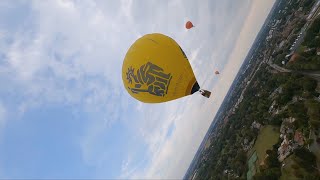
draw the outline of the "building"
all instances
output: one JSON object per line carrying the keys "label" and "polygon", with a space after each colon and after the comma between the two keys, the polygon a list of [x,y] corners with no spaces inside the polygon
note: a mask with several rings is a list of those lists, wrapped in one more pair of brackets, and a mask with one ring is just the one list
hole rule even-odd
{"label": "building", "polygon": [[288,140],[286,136],[284,136],[284,139],[281,144],[279,148],[278,149],[278,154],[279,154],[278,158],[281,163],[288,155],[290,155],[292,148],[289,141]]}
{"label": "building", "polygon": [[299,60],[300,57],[301,59],[301,56],[299,54],[295,53],[291,56],[291,57],[289,61],[289,62],[293,62]]}
{"label": "building", "polygon": [[262,125],[259,123],[255,121],[254,121],[251,126],[251,128],[254,128],[260,130],[260,129]]}
{"label": "building", "polygon": [[300,145],[300,146],[304,145],[304,139],[303,135],[301,131],[296,130],[294,136],[294,141]]}

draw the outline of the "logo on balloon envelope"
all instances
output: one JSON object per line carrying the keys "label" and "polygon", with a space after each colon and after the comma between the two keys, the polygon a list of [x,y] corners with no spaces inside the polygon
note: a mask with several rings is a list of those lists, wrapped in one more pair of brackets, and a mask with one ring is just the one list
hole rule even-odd
{"label": "logo on balloon envelope", "polygon": [[148,93],[157,96],[165,96],[167,93],[170,82],[172,78],[171,73],[168,74],[164,72],[164,70],[160,67],[150,62],[148,62],[135,71],[135,69],[131,66],[126,73],[126,79],[129,81],[127,82],[133,86],[127,88],[131,90],[131,92],[136,94],[143,93]]}

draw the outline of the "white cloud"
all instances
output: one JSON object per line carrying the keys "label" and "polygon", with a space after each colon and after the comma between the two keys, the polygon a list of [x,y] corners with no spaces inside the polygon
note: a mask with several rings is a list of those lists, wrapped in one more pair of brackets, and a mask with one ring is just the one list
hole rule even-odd
{"label": "white cloud", "polygon": [[[84,111],[92,121],[85,132],[85,136],[79,145],[82,149],[85,162],[93,166],[101,166],[103,158],[99,158],[103,150],[97,151],[101,138],[114,122],[119,121],[121,115],[130,105],[127,94],[122,89],[121,70],[122,60],[129,43],[136,39],[130,35],[125,27],[128,17],[121,17],[120,13],[115,17],[109,16],[93,1],[82,2],[70,1],[34,1],[29,4],[33,18],[28,20],[26,24],[19,28],[26,28],[6,33],[5,41],[0,42],[0,56],[0,80],[9,82],[5,89],[0,90],[1,97],[7,93],[16,94],[16,99],[12,98],[13,103],[11,111],[22,114],[33,108],[38,108],[45,104],[54,104],[71,105],[78,111]],[[6,30],[0,24],[0,32],[6,32]],[[99,155],[94,155],[95,151]]]}
{"label": "white cloud", "polygon": [[[1,53],[5,54],[6,68],[7,70],[3,73],[16,73],[15,77],[10,77],[25,89],[26,98],[30,97],[33,99],[41,93],[43,96],[42,102],[50,101],[61,102],[67,101],[73,103],[86,102],[89,106],[93,105],[106,104],[106,99],[103,103],[101,97],[109,97],[104,89],[110,89],[113,94],[117,97],[122,96],[119,93],[121,85],[121,75],[117,72],[121,69],[120,58],[122,58],[119,53],[124,52],[125,48],[121,49],[118,40],[115,35],[123,32],[118,32],[118,27],[109,26],[108,22],[111,22],[111,17],[106,16],[102,10],[93,2],[76,3],[73,1],[34,1],[32,4],[32,12],[42,16],[36,16],[31,24],[27,24],[31,31],[23,31],[13,32],[7,35],[12,39],[12,43],[7,44],[8,50],[4,49]],[[89,97],[83,95],[90,93]],[[24,110],[27,104],[24,102]],[[98,93],[100,97],[95,97]],[[118,45],[119,49],[115,49]],[[117,54],[115,57],[113,53]]]}

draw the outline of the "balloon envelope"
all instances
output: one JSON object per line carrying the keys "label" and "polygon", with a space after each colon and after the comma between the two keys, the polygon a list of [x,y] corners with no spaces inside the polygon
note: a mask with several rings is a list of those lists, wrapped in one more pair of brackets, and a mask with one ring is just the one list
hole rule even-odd
{"label": "balloon envelope", "polygon": [[216,76],[217,75],[220,74],[219,71],[215,71]]}
{"label": "balloon envelope", "polygon": [[135,41],[129,49],[125,57],[122,68],[122,79],[126,89],[131,96],[140,101],[147,103],[158,103],[172,100],[192,94],[200,89],[190,64],[185,54],[178,44],[171,38],[165,35],[157,33],[152,34],[147,34]]}
{"label": "balloon envelope", "polygon": [[188,29],[192,29],[190,28],[194,27],[193,23],[189,21],[186,22],[186,28]]}

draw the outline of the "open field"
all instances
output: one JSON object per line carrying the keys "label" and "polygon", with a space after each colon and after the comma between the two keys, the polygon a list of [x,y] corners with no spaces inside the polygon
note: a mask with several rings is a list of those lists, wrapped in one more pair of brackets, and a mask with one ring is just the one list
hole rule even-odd
{"label": "open field", "polygon": [[263,127],[260,132],[258,136],[255,144],[253,148],[255,150],[256,150],[258,156],[258,160],[259,164],[263,161],[266,155],[266,150],[271,149],[272,149],[272,146],[278,142],[279,134],[280,136],[279,129],[279,128],[274,126],[268,125],[264,127]]}

